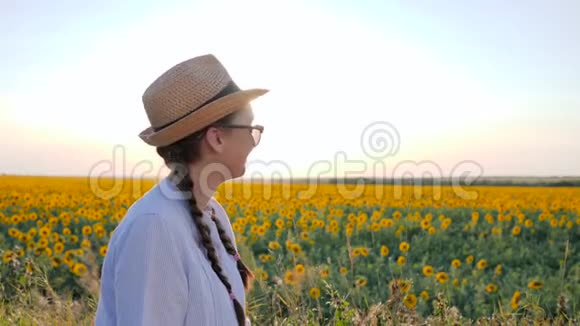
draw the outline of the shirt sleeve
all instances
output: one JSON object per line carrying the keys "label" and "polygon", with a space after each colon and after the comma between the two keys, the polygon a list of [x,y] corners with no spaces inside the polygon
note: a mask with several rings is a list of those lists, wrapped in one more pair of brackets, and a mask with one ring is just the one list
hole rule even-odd
{"label": "shirt sleeve", "polygon": [[183,325],[188,305],[188,281],[185,264],[182,258],[182,253],[175,238],[176,232],[170,231],[162,216],[155,214],[145,214],[137,217],[124,235],[117,249],[115,272],[116,305],[117,325]]}

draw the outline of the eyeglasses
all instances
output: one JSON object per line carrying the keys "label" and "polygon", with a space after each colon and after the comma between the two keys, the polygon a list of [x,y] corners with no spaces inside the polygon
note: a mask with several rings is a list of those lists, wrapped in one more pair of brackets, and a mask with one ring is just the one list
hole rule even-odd
{"label": "eyeglasses", "polygon": [[259,143],[261,138],[261,134],[262,134],[264,130],[264,126],[260,125],[252,125],[254,126],[247,125],[243,125],[230,124],[226,125],[217,125],[216,127],[228,128],[247,129],[249,130],[254,142],[254,146],[257,146]]}

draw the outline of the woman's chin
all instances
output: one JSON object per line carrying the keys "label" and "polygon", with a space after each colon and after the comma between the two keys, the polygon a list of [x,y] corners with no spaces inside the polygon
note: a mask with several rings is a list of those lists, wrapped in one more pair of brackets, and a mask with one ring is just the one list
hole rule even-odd
{"label": "woman's chin", "polygon": [[245,166],[238,169],[237,168],[234,172],[233,170],[234,173],[232,173],[232,179],[236,179],[241,177],[245,174],[246,170]]}

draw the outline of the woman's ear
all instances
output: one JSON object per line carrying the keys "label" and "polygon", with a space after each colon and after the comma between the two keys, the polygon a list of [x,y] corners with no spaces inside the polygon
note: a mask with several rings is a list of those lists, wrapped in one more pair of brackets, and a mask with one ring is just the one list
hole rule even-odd
{"label": "woman's ear", "polygon": [[213,151],[218,153],[222,153],[224,150],[224,137],[223,139],[224,134],[221,129],[214,127],[210,127],[207,131],[204,138],[205,142],[207,142],[208,147]]}

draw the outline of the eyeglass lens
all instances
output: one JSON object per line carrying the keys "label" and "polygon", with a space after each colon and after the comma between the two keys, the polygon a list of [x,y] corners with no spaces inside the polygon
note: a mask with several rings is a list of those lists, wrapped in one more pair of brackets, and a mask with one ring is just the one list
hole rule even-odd
{"label": "eyeglass lens", "polygon": [[254,144],[257,145],[259,144],[261,137],[261,131],[256,129],[252,129],[251,132],[252,136],[254,140]]}

